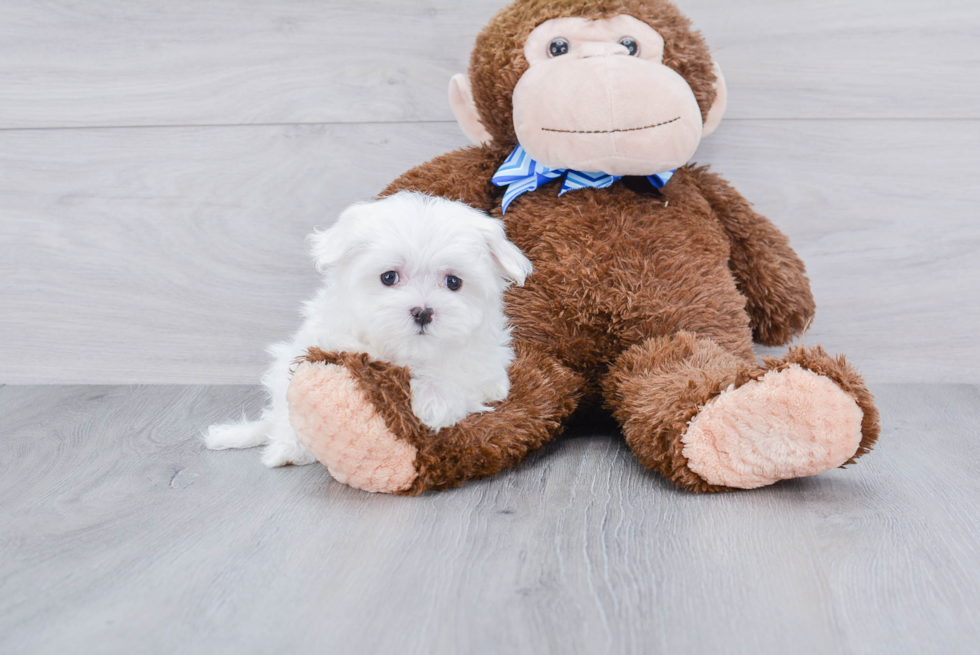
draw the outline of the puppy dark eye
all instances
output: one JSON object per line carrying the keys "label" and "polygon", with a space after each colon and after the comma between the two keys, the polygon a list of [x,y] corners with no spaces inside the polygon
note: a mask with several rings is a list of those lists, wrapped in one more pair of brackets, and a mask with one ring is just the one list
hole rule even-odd
{"label": "puppy dark eye", "polygon": [[386,286],[392,286],[396,284],[399,279],[399,274],[395,271],[386,271],[381,276],[381,282]]}
{"label": "puppy dark eye", "polygon": [[549,52],[551,56],[560,56],[569,53],[569,42],[563,38],[556,38],[549,44]]}
{"label": "puppy dark eye", "polygon": [[628,50],[630,56],[636,56],[638,52],[638,43],[631,37],[625,37],[619,40],[619,44],[625,46]]}
{"label": "puppy dark eye", "polygon": [[456,276],[450,275],[446,277],[446,287],[452,291],[457,291],[461,288],[462,284],[462,280]]}

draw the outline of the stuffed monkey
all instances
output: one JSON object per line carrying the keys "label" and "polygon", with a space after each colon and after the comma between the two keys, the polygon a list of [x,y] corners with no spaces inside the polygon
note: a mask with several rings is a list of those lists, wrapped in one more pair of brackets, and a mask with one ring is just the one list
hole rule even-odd
{"label": "stuffed monkey", "polygon": [[783,235],[720,176],[689,163],[701,140],[717,127],[725,110],[726,85],[702,38],[673,4],[664,0],[517,0],[494,17],[477,38],[468,73],[451,80],[449,101],[464,133],[479,145],[448,153],[402,175],[381,194],[412,190],[462,201],[505,220],[508,237],[523,250],[536,269],[523,288],[510,289],[505,300],[516,350],[510,395],[491,412],[472,415],[451,427],[432,433],[412,413],[408,371],[358,354],[314,351],[296,368],[289,392],[291,419],[300,439],[339,481],[368,491],[408,494],[451,487],[513,466],[558,435],[577,406],[601,405],[611,411],[638,461],[683,489],[703,493],[755,488],[848,465],[871,449],[879,433],[877,409],[862,379],[842,357],[832,358],[821,348],[794,347],[782,358],[757,361],[751,344],[783,345],[802,332],[815,314],[804,266]]}

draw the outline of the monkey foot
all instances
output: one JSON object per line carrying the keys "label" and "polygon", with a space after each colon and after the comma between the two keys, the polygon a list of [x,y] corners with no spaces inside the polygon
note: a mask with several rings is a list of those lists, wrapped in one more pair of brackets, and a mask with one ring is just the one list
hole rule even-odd
{"label": "monkey foot", "polygon": [[802,367],[797,363],[789,363],[737,388],[730,388],[708,402],[692,420],[682,439],[684,456],[688,461],[688,468],[712,485],[745,489],[762,487],[780,480],[814,475],[843,465],[853,459],[862,445],[862,424],[864,414],[855,399],[830,378]]}
{"label": "monkey foot", "polygon": [[307,361],[299,365],[294,374],[287,394],[291,421],[300,440],[328,470],[337,481],[368,492],[396,493],[410,489],[418,474],[415,465],[417,449],[409,443],[394,436],[365,393],[348,370],[341,365]]}

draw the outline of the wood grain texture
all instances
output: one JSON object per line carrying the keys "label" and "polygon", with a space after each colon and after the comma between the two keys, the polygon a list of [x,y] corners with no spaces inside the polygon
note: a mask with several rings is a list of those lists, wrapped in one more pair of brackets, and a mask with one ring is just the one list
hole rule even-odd
{"label": "wood grain texture", "polygon": [[[267,364],[264,348],[298,326],[298,308],[319,283],[307,257],[304,237],[316,224],[328,225],[347,203],[372,196],[403,170],[464,143],[455,125],[375,125],[138,129],[0,132],[0,301],[0,382],[127,383],[254,383]],[[697,160],[710,163],[788,233],[810,269],[819,315],[806,340],[849,355],[873,382],[980,382],[980,349],[975,338],[980,319],[980,232],[977,225],[980,121],[819,121],[741,121],[728,124],[704,144]]]}
{"label": "wood grain texture", "polygon": [[233,0],[98,0],[91,2],[12,0],[0,4],[0,76],[5,89],[0,109],[0,126],[21,128],[99,126],[379,121],[451,119],[447,99],[449,77],[463,69],[478,29],[496,10],[497,3],[436,0],[422,3],[391,0],[283,0],[242,4]]}
{"label": "wood grain texture", "polygon": [[[429,0],[420,3],[391,0],[286,0],[244,4],[231,0],[91,0],[87,2],[6,0],[0,6],[0,128],[390,121],[451,121],[446,95],[449,77],[465,70],[475,35],[505,0]],[[979,117],[980,90],[972,81],[980,78],[980,19],[973,0],[861,0],[751,0],[734,6],[721,0],[681,0],[681,6],[704,32],[728,76],[731,93],[730,118]]]}
{"label": "wood grain texture", "polygon": [[0,652],[33,654],[166,652],[413,653],[525,652],[584,653],[973,653],[980,640],[980,525],[975,507],[980,497],[980,387],[946,385],[882,385],[875,387],[885,425],[877,450],[850,468],[753,492],[701,497],[678,492],[637,464],[619,438],[580,428],[517,470],[449,492],[410,498],[369,495],[334,483],[320,466],[266,471],[254,451],[204,451],[197,432],[210,422],[256,409],[261,394],[254,387],[0,387]]}

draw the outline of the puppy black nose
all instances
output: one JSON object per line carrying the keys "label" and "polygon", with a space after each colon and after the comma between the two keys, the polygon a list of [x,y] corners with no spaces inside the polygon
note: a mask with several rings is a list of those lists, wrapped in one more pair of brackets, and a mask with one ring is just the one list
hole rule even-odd
{"label": "puppy black nose", "polygon": [[415,322],[420,326],[425,326],[432,322],[432,317],[435,311],[430,308],[415,307],[410,310]]}

